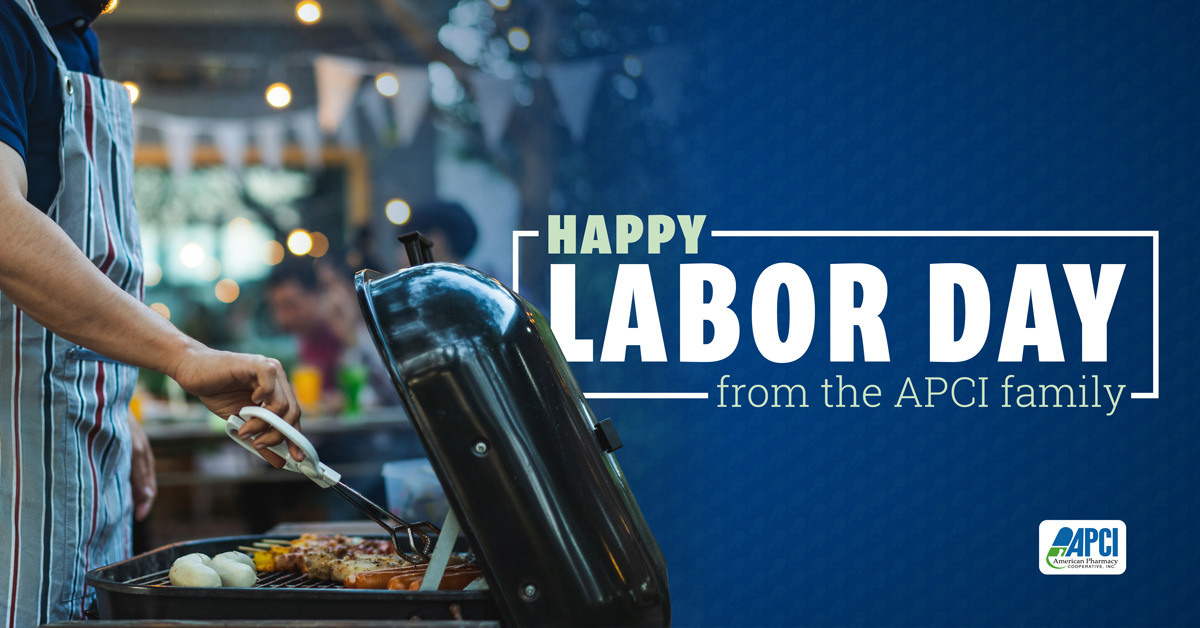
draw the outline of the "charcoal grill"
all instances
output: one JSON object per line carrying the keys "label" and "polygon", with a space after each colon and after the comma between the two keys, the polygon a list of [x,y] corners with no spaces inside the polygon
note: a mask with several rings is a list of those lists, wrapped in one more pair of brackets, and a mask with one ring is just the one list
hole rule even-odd
{"label": "charcoal grill", "polygon": [[261,537],[235,536],[172,544],[87,573],[87,584],[96,589],[100,618],[106,620],[167,619],[221,620],[241,619],[286,620],[290,619],[371,620],[421,619],[428,620],[499,620],[500,614],[489,591],[414,591],[350,590],[333,581],[311,580],[304,574],[282,572],[259,574],[259,581],[254,588],[203,588],[170,586],[168,575],[169,568],[177,558],[196,552],[214,555],[259,541]]}
{"label": "charcoal grill", "polygon": [[[236,544],[191,543],[172,546],[90,573],[89,584],[98,588],[102,618],[130,612],[146,618],[279,618],[287,616],[354,618],[435,618],[498,619],[508,626],[666,626],[671,622],[666,563],[613,453],[622,445],[610,420],[598,421],[580,390],[543,314],[494,278],[462,265],[432,262],[429,241],[415,233],[402,237],[412,267],[389,274],[361,270],[356,277],[356,289],[367,326],[467,541],[491,590],[485,591],[378,592],[324,588],[185,589],[129,582],[133,579],[168,569],[173,559],[191,552],[220,553]],[[137,602],[175,614],[152,615],[135,607]],[[193,601],[167,609],[167,598]],[[124,606],[114,611],[118,593]]]}

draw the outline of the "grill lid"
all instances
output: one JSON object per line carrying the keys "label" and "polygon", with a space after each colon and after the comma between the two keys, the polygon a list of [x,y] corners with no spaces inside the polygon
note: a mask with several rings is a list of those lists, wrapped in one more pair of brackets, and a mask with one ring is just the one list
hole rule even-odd
{"label": "grill lid", "polygon": [[570,625],[669,625],[670,615],[666,565],[613,453],[621,442],[610,422],[602,425],[589,407],[545,319],[533,306],[491,277],[461,265],[427,262],[386,275],[362,270],[356,277],[356,287],[366,322],[434,468],[479,560],[507,624],[521,626]]}

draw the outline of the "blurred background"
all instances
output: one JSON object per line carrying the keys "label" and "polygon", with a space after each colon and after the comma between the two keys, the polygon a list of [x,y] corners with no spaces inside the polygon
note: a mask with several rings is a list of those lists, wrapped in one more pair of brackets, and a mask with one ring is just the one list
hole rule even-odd
{"label": "blurred background", "polygon": [[[513,229],[544,227],[547,213],[603,213],[625,208],[657,208],[674,198],[669,189],[688,157],[680,139],[700,63],[681,2],[550,0],[532,2],[511,0],[213,0],[121,0],[94,24],[107,77],[125,82],[134,100],[136,195],[146,266],[146,302],[189,334],[215,347],[275,355],[287,368],[306,411],[305,427],[326,460],[369,496],[385,502],[384,464],[423,455],[398,402],[358,313],[352,274],[364,267],[389,272],[408,264],[395,236],[417,229],[435,241],[434,258],[465,263],[511,283]],[[262,531],[280,522],[358,517],[296,475],[272,471],[225,440],[219,422],[162,375],[143,372],[134,405],[158,453],[160,496],[150,520],[138,528],[138,551],[183,539]],[[529,262],[522,293],[544,304],[541,265]],[[401,467],[406,482],[423,487],[419,469]],[[405,494],[406,505],[436,498]]]}
{"label": "blurred background", "polygon": [[[602,338],[618,263],[652,263],[669,362],[573,363],[585,392],[710,390],[725,372],[742,383],[807,383],[813,396],[827,376],[898,386],[906,377],[968,375],[1062,383],[1092,372],[1139,388],[1149,382],[1150,245],[1099,238],[1075,242],[977,240],[707,239],[713,230],[1157,230],[1162,250],[1162,401],[1138,401],[1112,417],[1076,409],[935,409],[719,408],[713,400],[592,399],[598,417],[612,417],[626,446],[617,455],[668,562],[676,625],[1195,625],[1189,538],[1200,477],[1193,462],[1196,333],[1188,297],[1196,292],[1200,142],[1200,4],[1172,2],[683,2],[679,0],[227,0],[123,0],[95,25],[107,74],[136,88],[137,199],[149,272],[146,299],[183,329],[213,345],[279,356],[307,406],[304,427],[326,460],[372,498],[435,520],[440,503],[420,465],[422,455],[364,338],[348,279],[361,267],[389,271],[404,265],[394,237],[417,227],[436,241],[435,259],[459,260],[511,283],[513,229],[545,229],[546,214],[707,214],[700,254],[559,255],[554,263],[576,263],[579,338]],[[887,326],[894,356],[890,363],[833,363],[824,348],[829,326],[820,304],[812,351],[785,366],[762,358],[745,324],[736,354],[713,364],[678,363],[678,264],[690,259],[727,265],[739,279],[739,316],[748,322],[750,285],[770,263],[796,262],[826,286],[829,263],[872,262],[892,281]],[[975,264],[993,281],[993,331],[1002,326],[1001,298],[1016,263],[1128,263],[1107,365],[995,361],[999,335],[957,372],[927,362],[926,266],[955,261]],[[299,477],[254,462],[171,384],[145,374],[135,404],[158,453],[160,497],[136,550],[177,540],[262,532],[279,522],[361,518]],[[1128,574],[1115,578],[1048,578],[1034,568],[1038,521],[1121,518],[1137,539]],[[520,294],[545,306],[545,250],[532,240],[521,252]],[[1070,357],[1078,341],[1067,300],[1057,304]],[[1055,299],[1072,294],[1060,276]]]}

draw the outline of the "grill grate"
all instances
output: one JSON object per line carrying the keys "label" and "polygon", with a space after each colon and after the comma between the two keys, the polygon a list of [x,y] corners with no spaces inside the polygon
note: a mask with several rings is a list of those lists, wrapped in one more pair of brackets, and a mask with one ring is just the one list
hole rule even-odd
{"label": "grill grate", "polygon": [[262,620],[262,625],[281,625],[284,620],[333,620],[339,626],[347,620],[391,620],[416,616],[428,620],[459,620],[464,627],[481,620],[495,621],[502,616],[491,591],[427,591],[347,590],[337,581],[310,580],[304,573],[259,572],[260,579],[254,589],[174,587],[169,584],[169,568],[178,557],[193,553],[214,555],[259,541],[261,537],[242,536],[190,541],[174,544],[111,565],[88,571],[86,583],[95,589],[100,618],[115,622],[133,620]]}
{"label": "grill grate", "polygon": [[[335,581],[311,579],[303,573],[275,572],[259,573],[259,579],[253,588],[288,589],[344,589],[343,583]],[[146,586],[159,586],[170,587],[169,570],[162,570],[125,581],[124,584]]]}

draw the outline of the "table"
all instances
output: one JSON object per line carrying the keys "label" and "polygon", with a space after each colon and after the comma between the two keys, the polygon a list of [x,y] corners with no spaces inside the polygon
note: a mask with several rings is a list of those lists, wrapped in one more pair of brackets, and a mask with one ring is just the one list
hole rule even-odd
{"label": "table", "polygon": [[[286,483],[307,482],[307,478],[295,473],[282,473],[257,460],[228,439],[218,418],[211,417],[182,420],[155,420],[144,422],[143,428],[149,438],[158,463],[156,476],[160,487],[270,483]],[[389,433],[404,443],[395,456],[388,456],[384,459],[372,456],[353,462],[340,464],[336,469],[345,476],[380,475],[383,463],[389,460],[424,455],[411,446],[417,442],[413,428],[401,407],[369,411],[355,416],[321,416],[302,419],[302,430],[321,454],[320,444],[345,436]]]}

